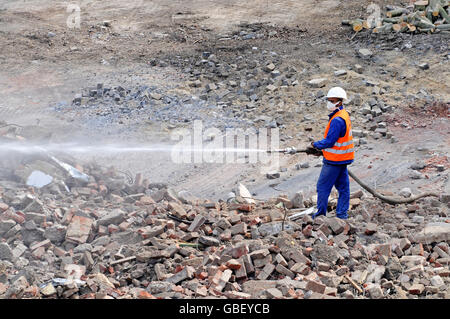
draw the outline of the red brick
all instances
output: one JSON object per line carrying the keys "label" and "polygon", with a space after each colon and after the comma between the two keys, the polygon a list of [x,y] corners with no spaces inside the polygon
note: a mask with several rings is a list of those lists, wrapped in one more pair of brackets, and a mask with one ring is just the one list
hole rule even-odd
{"label": "red brick", "polygon": [[308,275],[310,271],[310,268],[305,264],[300,263],[296,263],[289,269],[295,273],[300,273],[302,275]]}
{"label": "red brick", "polygon": [[415,295],[421,295],[424,290],[424,285],[420,284],[413,284],[408,290],[409,293]]}
{"label": "red brick", "polygon": [[184,288],[180,286],[176,285],[178,286],[173,286],[172,289],[172,291],[182,293],[184,292]]}
{"label": "red brick", "polygon": [[236,260],[234,259],[230,259],[232,260],[227,261],[226,265],[229,269],[236,270],[237,270],[241,268],[241,264]]}
{"label": "red brick", "polygon": [[377,225],[373,223],[368,223],[365,229],[365,234],[368,235],[373,235],[376,231],[377,233]]}
{"label": "red brick", "polygon": [[114,225],[110,225],[107,227],[108,229],[109,234],[112,234],[119,231],[120,230],[118,226]]}
{"label": "red brick", "polygon": [[206,297],[208,293],[207,287],[203,285],[199,287],[198,286],[195,292],[198,295],[204,297]]}
{"label": "red brick", "polygon": [[81,216],[73,216],[69,225],[67,229],[66,236],[66,240],[72,241],[78,243],[85,243],[90,233],[92,227],[93,219]]}
{"label": "red brick", "polygon": [[197,275],[197,277],[198,279],[203,280],[207,278],[208,277],[208,273],[204,272],[199,272],[201,273]]}
{"label": "red brick", "polygon": [[220,292],[224,289],[226,284],[230,279],[232,275],[232,271],[229,269],[225,269],[227,270],[224,270],[220,277],[219,281],[218,279],[218,284],[214,286],[215,290],[216,290]]}
{"label": "red brick", "polygon": [[312,232],[313,228],[312,225],[307,225],[307,226],[303,228],[302,232],[305,237],[310,237],[312,236]]}
{"label": "red brick", "polygon": [[37,259],[41,259],[45,253],[46,251],[45,247],[41,246],[42,247],[39,247],[32,252],[32,255]]}
{"label": "red brick", "polygon": [[146,291],[145,290],[141,290],[143,291],[140,291],[138,295],[138,299],[158,299]]}
{"label": "red brick", "polygon": [[249,227],[250,226],[256,225],[262,222],[262,220],[258,217],[254,217],[256,218],[252,218],[248,223]]}
{"label": "red brick", "polygon": [[59,257],[61,257],[65,256],[66,252],[66,251],[58,247],[54,246],[53,249],[54,254]]}
{"label": "red brick", "polygon": [[38,248],[42,247],[47,248],[51,246],[51,244],[50,240],[47,239],[47,240],[42,241],[30,247],[30,250],[34,251],[35,250]]}
{"label": "red brick", "polygon": [[241,211],[249,212],[253,210],[254,209],[254,205],[248,204],[243,204],[237,207],[237,209]]}
{"label": "red brick", "polygon": [[2,212],[6,211],[9,207],[8,205],[2,202],[0,204],[0,212]]}
{"label": "red brick", "polygon": [[124,231],[128,229],[131,224],[127,222],[123,222],[120,224],[119,225],[120,230]]}
{"label": "red brick", "polygon": [[108,192],[108,188],[104,185],[99,185],[98,190],[99,188],[99,193],[102,195],[106,195]]}
{"label": "red brick", "polygon": [[107,227],[105,226],[100,225],[98,228],[98,233],[100,236],[105,235],[109,234],[108,233]]}
{"label": "red brick", "polygon": [[388,244],[377,245],[376,249],[380,255],[391,257],[391,246],[392,245]]}
{"label": "red brick", "polygon": [[332,232],[328,225],[324,224],[323,224],[317,229],[321,231],[326,235],[324,236],[328,236],[332,234]]}
{"label": "red brick", "polygon": [[20,212],[18,212],[14,213],[16,214],[12,213],[11,218],[15,221],[20,224],[24,223],[26,219],[24,214]]}
{"label": "red brick", "polygon": [[138,206],[141,205],[148,205],[155,204],[155,201],[149,196],[142,196],[139,201],[140,202],[136,203]]}
{"label": "red brick", "polygon": [[310,290],[314,292],[316,292],[322,294],[325,292],[326,286],[318,282],[310,280],[307,284],[306,286],[306,290]]}

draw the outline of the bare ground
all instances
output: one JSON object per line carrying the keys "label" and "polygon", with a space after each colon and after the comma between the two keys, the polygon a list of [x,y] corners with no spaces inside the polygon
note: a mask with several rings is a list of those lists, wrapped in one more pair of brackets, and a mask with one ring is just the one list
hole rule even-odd
{"label": "bare ground", "polygon": [[[70,101],[83,88],[101,83],[126,86],[141,83],[156,85],[181,85],[188,80],[182,73],[183,65],[170,65],[163,69],[151,67],[150,61],[154,59],[172,60],[176,55],[188,60],[204,51],[214,52],[223,59],[233,60],[238,54],[244,54],[253,47],[277,52],[283,56],[285,63],[308,70],[305,80],[322,76],[356,63],[363,64],[365,70],[363,76],[351,71],[346,78],[350,91],[365,94],[368,88],[351,86],[364,78],[377,79],[390,88],[385,100],[400,107],[390,128],[398,139],[399,144],[390,144],[384,140],[373,141],[370,149],[362,151],[354,170],[370,183],[398,189],[411,182],[401,180],[411,163],[425,156],[414,148],[425,141],[429,151],[447,157],[449,141],[448,113],[435,118],[428,117],[426,127],[394,125],[395,120],[423,122],[424,118],[420,113],[405,117],[401,109],[411,107],[408,101],[399,100],[400,92],[415,94],[422,89],[446,102],[450,101],[448,57],[448,34],[405,36],[387,39],[374,38],[367,34],[359,34],[352,38],[353,33],[341,24],[341,20],[366,16],[366,3],[359,1],[166,1],[126,1],[81,1],[81,24],[79,29],[68,29],[67,24],[68,15],[66,2],[54,1],[11,1],[0,5],[0,115],[4,120],[22,125],[35,124],[51,129],[55,138],[62,140],[81,135],[93,138],[152,141],[167,140],[167,129],[139,122],[137,130],[128,130],[127,126],[115,124],[100,130],[91,128],[74,116],[57,113],[50,106],[61,101]],[[311,168],[306,174],[291,167],[303,159],[298,157],[282,158],[282,166],[290,167],[278,182],[269,181],[258,173],[256,168],[236,165],[192,165],[180,166],[169,164],[165,156],[146,158],[131,154],[120,157],[95,156],[98,161],[134,171],[144,171],[152,180],[167,182],[177,187],[193,190],[199,196],[220,197],[240,181],[244,181],[259,197],[279,192],[269,185],[276,183],[281,192],[291,193],[303,188],[313,193],[319,168]],[[238,40],[221,41],[220,39],[240,30],[240,24],[260,23],[269,30],[276,30],[278,34],[270,39]],[[309,88],[301,84],[286,92],[284,108],[292,113],[295,103],[310,96]],[[360,61],[355,52],[360,48],[368,48],[376,52],[378,63]],[[444,175],[435,180],[415,181],[417,187],[448,187]],[[287,141],[283,146],[303,144],[306,137],[320,138],[323,127],[316,127],[302,139],[297,138]],[[287,123],[286,133],[292,136],[304,131],[303,124]],[[400,76],[394,77],[381,75],[380,70],[393,70]],[[431,69],[424,71],[417,68],[417,63],[428,62]],[[311,116],[326,116],[325,110],[313,109]],[[401,1],[372,1],[382,6]],[[393,167],[384,179],[379,176],[386,176],[386,167]],[[104,21],[110,21],[111,27],[105,28]]]}

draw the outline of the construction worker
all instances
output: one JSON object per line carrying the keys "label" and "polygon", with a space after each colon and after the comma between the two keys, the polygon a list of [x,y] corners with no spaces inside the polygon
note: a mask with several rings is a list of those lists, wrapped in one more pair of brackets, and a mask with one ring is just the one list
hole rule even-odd
{"label": "construction worker", "polygon": [[347,219],[350,199],[349,178],[347,166],[353,162],[354,158],[354,147],[352,139],[351,123],[349,114],[344,108],[343,101],[347,99],[347,94],[341,87],[332,87],[327,94],[327,107],[330,112],[328,124],[325,130],[324,139],[312,143],[308,148],[312,154],[318,156],[323,155],[323,164],[319,179],[317,183],[317,191],[318,195],[317,202],[317,211],[313,216],[313,218],[327,213],[328,200],[332,187],[335,186],[339,194],[336,212],[337,217],[343,219]]}

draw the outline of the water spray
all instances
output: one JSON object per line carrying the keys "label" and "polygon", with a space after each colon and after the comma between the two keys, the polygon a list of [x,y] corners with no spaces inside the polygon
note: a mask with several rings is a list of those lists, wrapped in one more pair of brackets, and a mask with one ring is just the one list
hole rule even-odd
{"label": "water spray", "polygon": [[28,154],[38,153],[59,152],[63,151],[68,153],[91,154],[107,154],[130,153],[151,153],[156,152],[160,153],[177,151],[180,152],[206,152],[229,153],[255,153],[266,152],[266,150],[250,148],[217,148],[203,147],[203,148],[161,144],[145,145],[115,144],[87,144],[65,143],[42,143],[38,144],[34,143],[18,142],[7,142],[5,143],[0,143],[0,153],[18,152]]}

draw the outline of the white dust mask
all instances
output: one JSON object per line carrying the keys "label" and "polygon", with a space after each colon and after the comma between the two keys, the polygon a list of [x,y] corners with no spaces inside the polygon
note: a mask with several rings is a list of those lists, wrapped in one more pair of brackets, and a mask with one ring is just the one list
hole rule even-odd
{"label": "white dust mask", "polygon": [[332,111],[336,108],[339,103],[340,102],[338,102],[334,104],[332,102],[328,101],[327,102],[327,109],[331,111]]}

